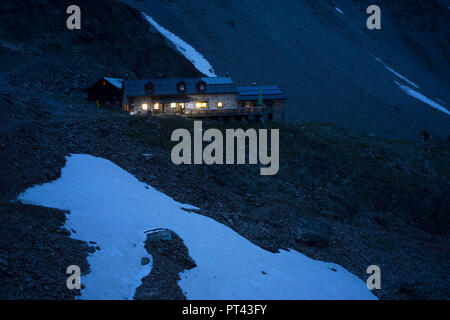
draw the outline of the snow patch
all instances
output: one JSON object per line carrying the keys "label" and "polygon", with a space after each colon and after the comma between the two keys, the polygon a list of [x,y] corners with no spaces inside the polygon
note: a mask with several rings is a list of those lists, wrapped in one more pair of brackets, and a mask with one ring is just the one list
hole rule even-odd
{"label": "snow patch", "polygon": [[450,115],[450,113],[448,109],[432,100],[415,90],[411,88],[396,81],[394,81],[405,93],[427,104],[432,107],[449,115]]}
{"label": "snow patch", "polygon": [[172,230],[182,238],[197,266],[180,274],[181,281],[177,282],[188,299],[376,299],[363,281],[338,265],[314,260],[294,250],[282,250],[275,254],[258,247],[231,229],[210,218],[183,209],[194,209],[195,207],[180,203],[140,181],[132,175],[108,160],[89,155],[77,154],[68,157],[60,177],[55,181],[28,189],[17,198],[25,203],[69,210],[65,228],[78,230],[71,237],[86,241],[94,241],[102,248],[88,257],[91,272],[81,278],[85,287],[81,292],[81,299],[131,299],[142,278],[150,272],[151,265],[141,266],[141,257],[149,256],[144,247],[145,231],[160,228]]}
{"label": "snow patch", "polygon": [[335,6],[336,11],[337,11],[342,14],[344,15],[344,12],[340,9],[336,7]]}
{"label": "snow patch", "polygon": [[393,69],[391,68],[387,65],[380,59],[376,57],[375,58],[376,60],[383,64],[384,67],[389,71],[398,77],[414,87],[418,89],[420,88],[419,85],[416,84],[400,74]]}
{"label": "snow patch", "polygon": [[174,34],[157,23],[153,18],[149,16],[144,13],[142,13],[149,23],[154,27],[167,39],[174,44],[178,51],[186,57],[190,61],[191,61],[196,68],[205,75],[209,77],[215,77],[216,75],[213,68],[209,62],[196,50],[190,45]]}

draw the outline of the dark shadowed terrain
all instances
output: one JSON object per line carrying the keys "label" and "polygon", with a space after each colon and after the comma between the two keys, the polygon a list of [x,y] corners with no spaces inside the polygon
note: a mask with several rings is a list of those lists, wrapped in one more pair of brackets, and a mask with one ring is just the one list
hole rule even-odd
{"label": "dark shadowed terrain", "polygon": [[[288,119],[331,122],[346,127],[386,137],[416,139],[419,132],[426,128],[435,136],[447,137],[450,133],[450,116],[434,109],[402,92],[394,82],[400,80],[374,58],[379,58],[396,71],[420,86],[420,92],[431,99],[440,99],[444,107],[450,108],[450,13],[443,1],[425,0],[368,1],[364,0],[305,0],[301,1],[283,0],[208,1],[196,0],[124,0],[130,4],[152,16],[157,21],[195,47],[209,60],[219,75],[230,72],[234,80],[240,83],[279,84],[286,92],[288,97],[287,106]],[[382,30],[371,31],[366,28],[366,7],[371,4],[379,4],[382,9]],[[334,7],[341,9],[344,14],[339,13]]]}
{"label": "dark shadowed terrain", "polygon": [[[422,27],[407,40],[410,21],[403,17],[404,1],[387,2],[382,32],[378,36],[360,28],[362,2],[358,1],[218,1],[154,1],[146,12],[191,43],[210,60],[218,73],[229,71],[238,82],[278,83],[287,91],[290,123],[227,123],[205,122],[204,127],[280,128],[280,169],[278,175],[261,177],[257,166],[175,166],[170,160],[172,130],[183,127],[192,130],[193,122],[177,117],[130,117],[113,110],[87,103],[83,90],[102,76],[156,77],[160,72],[169,77],[191,77],[200,75],[193,65],[169,46],[164,38],[152,31],[136,9],[114,0],[86,1],[3,0],[0,4],[0,243],[0,299],[72,299],[80,292],[67,291],[65,270],[69,264],[79,264],[85,274],[89,272],[88,255],[102,249],[100,245],[71,239],[76,230],[66,230],[63,223],[70,212],[26,205],[15,201],[20,193],[32,186],[57,179],[69,154],[84,153],[108,159],[179,202],[192,204],[200,208],[196,213],[208,216],[228,226],[257,245],[272,252],[287,248],[295,249],[313,258],[338,263],[365,281],[367,265],[377,264],[382,268],[382,289],[373,292],[381,299],[450,299],[449,271],[450,144],[445,139],[450,117],[403,94],[393,81],[398,79],[370,55],[376,55],[402,74],[420,85],[422,93],[448,102],[448,13],[434,1],[419,2],[432,19],[413,8],[411,14]],[[185,299],[178,285],[179,272],[196,266],[182,240],[169,229],[148,236],[144,246],[154,259],[153,269],[136,291],[134,299]],[[82,31],[65,30],[65,7],[76,2],[84,9]],[[425,127],[434,135],[429,143],[420,143],[416,134]],[[345,12],[344,16],[336,15],[335,5]],[[139,1],[136,5],[148,6],[149,1]],[[165,241],[160,233],[172,235]],[[401,18],[390,21],[397,14]]]}

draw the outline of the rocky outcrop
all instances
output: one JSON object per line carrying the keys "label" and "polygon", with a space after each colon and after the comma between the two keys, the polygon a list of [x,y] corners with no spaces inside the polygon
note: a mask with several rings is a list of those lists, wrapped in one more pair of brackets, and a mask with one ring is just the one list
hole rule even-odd
{"label": "rocky outcrop", "polygon": [[196,267],[195,263],[189,255],[188,248],[184,245],[183,241],[177,234],[170,230],[158,230],[150,231],[147,236],[147,240],[145,244],[146,249],[153,259],[152,264],[152,269],[150,274],[142,279],[142,285],[136,289],[134,299],[141,300],[170,300],[174,299],[181,300],[186,299],[183,293],[176,283],[180,280],[179,274],[184,271]]}

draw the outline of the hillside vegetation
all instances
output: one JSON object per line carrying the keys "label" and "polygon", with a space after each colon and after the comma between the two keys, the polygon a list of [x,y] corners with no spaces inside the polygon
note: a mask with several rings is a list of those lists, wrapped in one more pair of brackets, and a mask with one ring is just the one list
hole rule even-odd
{"label": "hillside vegetation", "polygon": [[[227,187],[254,205],[263,205],[272,201],[281,200],[295,207],[301,204],[315,203],[309,209],[318,215],[355,219],[362,215],[370,213],[378,223],[393,228],[400,223],[406,223],[435,234],[446,234],[449,230],[449,218],[447,209],[450,205],[449,187],[448,182],[450,171],[448,164],[450,157],[449,142],[440,142],[431,144],[413,143],[383,139],[363,134],[328,124],[300,122],[288,125],[273,123],[227,124],[215,122],[203,122],[203,129],[220,128],[225,136],[225,128],[276,128],[280,130],[280,169],[276,176],[259,176],[259,165],[214,165],[207,168]],[[131,126],[129,134],[140,141],[153,147],[160,147],[168,153],[175,144],[170,140],[172,131],[180,127],[193,129],[192,121],[171,117],[162,117],[156,126],[149,125],[145,119],[130,120]],[[245,198],[246,193],[252,194],[249,200]],[[210,198],[214,202],[214,192]],[[204,192],[208,194],[206,185]]]}

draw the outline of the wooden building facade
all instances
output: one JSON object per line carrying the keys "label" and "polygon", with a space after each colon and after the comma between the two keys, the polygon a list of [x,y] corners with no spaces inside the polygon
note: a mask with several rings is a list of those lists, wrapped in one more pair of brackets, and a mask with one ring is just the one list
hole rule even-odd
{"label": "wooden building facade", "polygon": [[84,90],[87,94],[88,101],[93,101],[99,104],[113,105],[117,105],[121,101],[122,95],[122,86],[123,80],[121,79],[104,77],[99,80],[94,84],[90,87]]}

